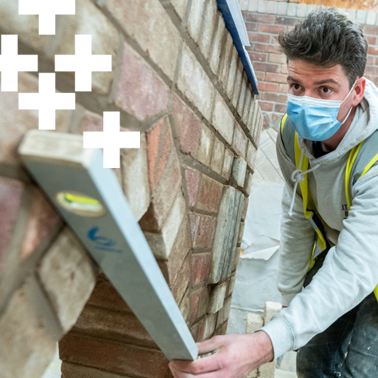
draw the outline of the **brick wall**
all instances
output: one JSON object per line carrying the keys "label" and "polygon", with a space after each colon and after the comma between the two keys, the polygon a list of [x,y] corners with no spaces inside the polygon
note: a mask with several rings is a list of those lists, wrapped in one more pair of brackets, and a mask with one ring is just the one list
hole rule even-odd
{"label": "brick wall", "polygon": [[[249,4],[241,1],[251,46],[247,48],[259,82],[258,88],[260,93],[259,104],[264,114],[264,128],[272,127],[277,128],[280,119],[286,111],[287,99],[286,95],[288,87],[286,79],[287,73],[286,57],[280,51],[276,41],[279,33],[290,30],[298,21],[303,19],[310,12],[318,8],[314,5],[298,4],[272,1],[250,0]],[[375,12],[360,10],[348,9],[349,16],[361,25],[367,37],[369,44],[367,68],[364,75],[378,85],[378,18]]]}
{"label": "brick wall", "polygon": [[[0,34],[19,34],[19,54],[38,54],[40,72],[54,72],[54,54],[74,54],[75,34],[91,34],[93,39],[93,54],[112,54],[113,72],[93,74],[93,92],[76,92],[76,110],[57,112],[57,132],[81,134],[85,131],[102,130],[102,111],[120,111],[122,129],[141,131],[141,148],[137,150],[122,150],[120,167],[115,172],[195,340],[203,340],[226,331],[238,257],[262,121],[262,114],[215,0],[139,0],[77,0],[75,16],[57,16],[57,36],[38,36],[38,16],[18,16],[17,2],[0,0]],[[165,358],[104,275],[98,273],[81,246],[22,168],[17,155],[17,147],[27,130],[38,128],[38,112],[19,111],[17,94],[1,92],[0,100],[0,263],[0,361],[2,378],[39,377],[54,353],[55,342],[65,335],[59,343],[63,377],[115,378],[129,376],[145,378],[171,377]],[[22,72],[19,76],[19,92],[38,92],[38,74]],[[73,74],[58,73],[56,83],[57,91],[73,93],[75,87]]]}

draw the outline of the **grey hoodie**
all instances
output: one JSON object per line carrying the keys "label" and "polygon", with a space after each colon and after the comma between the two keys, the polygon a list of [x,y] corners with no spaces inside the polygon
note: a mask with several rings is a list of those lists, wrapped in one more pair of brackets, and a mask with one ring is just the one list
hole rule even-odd
{"label": "grey hoodie", "polygon": [[299,146],[304,148],[304,153],[309,159],[310,168],[321,165],[308,175],[309,187],[317,209],[326,224],[326,235],[332,247],[329,251],[322,267],[313,279],[310,285],[303,289],[303,282],[309,266],[314,237],[314,231],[304,215],[300,188],[296,192],[292,217],[288,215],[293,193],[294,184],[290,174],[296,169],[286,152],[279,134],[277,141],[277,153],[283,175],[286,181],[282,204],[283,214],[281,229],[280,260],[278,287],[282,295],[282,304],[290,307],[279,311],[272,321],[262,328],[271,338],[276,359],[287,351],[302,347],[312,338],[325,330],[340,317],[356,306],[373,291],[378,282],[378,165],[374,165],[353,187],[351,193],[352,204],[348,216],[345,211],[347,204],[344,185],[346,164],[351,149],[372,134],[378,127],[378,91],[374,84],[367,79],[365,96],[357,110],[352,124],[337,149],[317,159],[312,154],[312,142],[298,138]]}

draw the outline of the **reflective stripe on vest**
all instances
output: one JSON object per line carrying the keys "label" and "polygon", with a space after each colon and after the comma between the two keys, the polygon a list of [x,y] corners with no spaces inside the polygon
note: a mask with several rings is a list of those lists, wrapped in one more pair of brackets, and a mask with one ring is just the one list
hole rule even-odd
{"label": "reflective stripe on vest", "polygon": [[[347,163],[345,175],[345,192],[349,211],[351,207],[351,190],[356,181],[362,177],[368,172],[370,168],[378,162],[378,131],[375,131],[374,133],[351,150]],[[317,235],[317,242],[322,250],[329,248],[329,244],[325,236],[324,223],[314,206],[308,186],[307,174],[304,174],[304,182],[300,182],[300,186],[302,194],[304,211],[305,216],[309,220]],[[299,169],[300,157],[301,151],[298,142],[298,137],[290,118],[285,114],[281,122],[281,136],[286,152],[297,169]],[[301,169],[303,171],[308,170],[309,162],[308,158],[304,156]],[[378,284],[374,291],[375,295],[378,301]],[[316,262],[313,258],[309,271]],[[312,256],[316,255],[315,251],[316,245],[315,245],[312,252]]]}

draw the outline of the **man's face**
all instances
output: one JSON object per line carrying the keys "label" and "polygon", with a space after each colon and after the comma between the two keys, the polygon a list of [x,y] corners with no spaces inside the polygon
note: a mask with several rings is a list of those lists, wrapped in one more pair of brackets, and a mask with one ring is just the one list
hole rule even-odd
{"label": "man's face", "polygon": [[337,65],[330,68],[324,68],[316,66],[301,60],[290,60],[288,63],[288,76],[287,80],[289,85],[288,93],[297,96],[306,96],[326,100],[346,100],[341,106],[339,112],[338,119],[341,123],[347,115],[352,105],[354,106],[355,90],[348,96],[350,89],[348,79],[341,65]]}

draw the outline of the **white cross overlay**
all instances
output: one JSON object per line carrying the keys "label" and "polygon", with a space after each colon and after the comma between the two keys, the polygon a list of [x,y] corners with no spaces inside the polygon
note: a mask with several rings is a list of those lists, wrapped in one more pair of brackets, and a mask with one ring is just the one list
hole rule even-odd
{"label": "white cross overlay", "polygon": [[120,148],[140,148],[140,132],[120,132],[120,112],[104,112],[103,132],[83,132],[83,148],[103,148],[104,168],[120,168]]}
{"label": "white cross overlay", "polygon": [[55,121],[56,114],[56,110],[66,110],[75,109],[75,94],[71,93],[56,93],[55,84],[56,78],[54,73],[39,73],[39,93],[19,93],[19,110],[39,110],[39,130],[55,130],[56,120]]}
{"label": "white cross overlay", "polygon": [[56,31],[56,15],[75,15],[75,0],[19,0],[19,15],[39,15],[39,35],[55,35]]}
{"label": "white cross overlay", "polygon": [[112,55],[92,55],[92,35],[75,35],[75,55],[55,55],[55,70],[58,72],[75,72],[75,91],[83,91],[87,92],[92,91],[92,72],[112,72]]}
{"label": "white cross overlay", "polygon": [[1,91],[5,91],[18,92],[18,72],[34,72],[38,71],[38,55],[18,55],[18,35],[1,35],[1,53],[0,58],[1,84]]}

